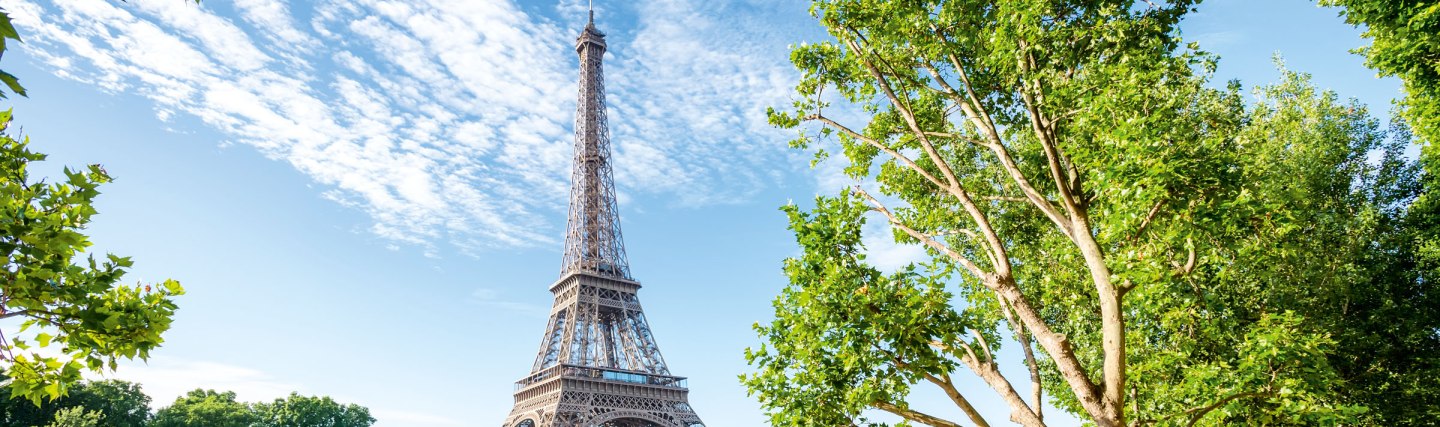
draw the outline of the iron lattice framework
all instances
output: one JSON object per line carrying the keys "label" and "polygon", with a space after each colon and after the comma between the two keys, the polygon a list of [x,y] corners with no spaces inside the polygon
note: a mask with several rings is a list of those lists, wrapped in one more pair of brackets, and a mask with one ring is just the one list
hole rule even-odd
{"label": "iron lattice framework", "polygon": [[570,211],[561,274],[586,272],[627,280],[631,279],[620,227],[611,166],[609,161],[610,145],[607,116],[604,104],[605,92],[601,61],[606,48],[603,34],[594,27],[592,18],[577,40],[577,50],[581,69],[575,126],[575,152],[571,183]]}
{"label": "iron lattice framework", "polygon": [[655,342],[636,294],[641,286],[631,275],[622,238],[613,182],[601,60],[606,48],[604,35],[593,26],[593,11],[590,21],[577,40],[576,48],[580,61],[580,84],[576,120],[575,156],[566,243],[560,278],[549,288],[555,297],[546,331],[530,375],[516,383],[515,404],[504,427],[691,427],[704,425],[688,403],[688,390],[685,378],[671,375]]}

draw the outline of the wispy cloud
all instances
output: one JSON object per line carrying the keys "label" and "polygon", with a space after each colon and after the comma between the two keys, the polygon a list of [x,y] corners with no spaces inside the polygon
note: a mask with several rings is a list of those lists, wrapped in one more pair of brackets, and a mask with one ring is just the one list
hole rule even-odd
{"label": "wispy cloud", "polygon": [[656,191],[674,192],[682,204],[700,205],[739,200],[764,187],[764,182],[775,180],[779,168],[755,167],[783,160],[785,133],[768,127],[763,113],[767,107],[787,104],[795,76],[786,59],[784,41],[766,39],[765,24],[738,17],[749,15],[734,12],[742,4],[685,0],[652,0],[639,3],[639,27],[633,43],[614,48],[623,54],[613,86],[617,95],[611,98],[617,150],[624,161],[616,165],[621,180],[650,183]]}
{"label": "wispy cloud", "polygon": [[[322,185],[324,197],[369,214],[374,234],[433,252],[445,241],[465,250],[556,244],[565,209],[576,74],[571,44],[576,28],[527,11],[509,1],[469,2],[426,1],[406,2],[325,0],[309,4],[262,0],[240,0],[233,4],[234,16],[218,14],[220,7],[182,2],[46,2],[2,0],[27,36],[26,50],[60,76],[113,92],[138,94],[150,100],[162,121],[191,115],[224,134],[230,143],[252,147],[274,160],[286,162]],[[635,31],[611,40],[612,124],[617,154],[617,180],[621,193],[657,195],[689,207],[742,200],[772,182],[783,150],[775,133],[763,125],[763,107],[783,102],[792,74],[774,43],[749,38],[745,22],[725,19],[724,8],[755,6],[714,4],[685,0],[648,0],[631,6],[638,10]],[[571,0],[555,7],[570,14],[581,5]]]}

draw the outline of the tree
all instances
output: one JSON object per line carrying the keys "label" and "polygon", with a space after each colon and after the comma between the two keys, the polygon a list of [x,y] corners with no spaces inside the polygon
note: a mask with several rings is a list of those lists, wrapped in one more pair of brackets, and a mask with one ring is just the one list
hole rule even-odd
{"label": "tree", "polygon": [[176,400],[174,404],[157,412],[151,425],[155,427],[369,427],[376,421],[365,407],[353,404],[340,404],[329,397],[319,396],[302,396],[292,392],[286,399],[277,399],[270,403],[249,404],[236,401],[235,392],[218,393],[214,391],[197,389]]}
{"label": "tree", "polygon": [[[1421,191],[1434,195],[1433,177],[1425,174],[1430,164],[1422,159],[1419,164],[1405,159],[1405,149],[1412,147],[1410,128],[1398,117],[1390,126],[1390,141],[1381,150],[1379,169],[1397,171],[1375,180],[1375,191],[1366,195],[1374,209],[1371,218],[1355,227],[1355,234],[1370,236],[1366,246],[1358,252],[1358,277],[1354,284],[1339,295],[1343,303],[1326,314],[1312,317],[1331,326],[1339,348],[1331,358],[1346,386],[1342,390],[1347,399],[1370,408],[1360,424],[1368,425],[1424,425],[1440,418],[1440,384],[1432,380],[1440,377],[1440,309],[1440,291],[1435,288],[1440,275],[1437,253],[1431,251],[1440,240],[1440,219],[1433,200]],[[1395,177],[1387,183],[1385,176]]]}
{"label": "tree", "polygon": [[286,399],[277,399],[271,404],[260,403],[254,407],[259,415],[259,421],[255,426],[266,427],[369,427],[376,421],[369,413],[367,408],[354,404],[343,405],[334,401],[329,397],[302,396],[292,392]]}
{"label": "tree", "polygon": [[[830,157],[821,140],[836,140],[858,185],[835,197],[819,197],[810,213],[795,205],[784,207],[803,254],[784,263],[790,283],[776,301],[775,321],[757,329],[766,342],[745,355],[758,371],[741,377],[777,425],[874,425],[865,410],[877,409],[918,424],[958,425],[905,401],[917,384],[938,387],[974,425],[991,425],[954,381],[963,368],[976,375],[1006,402],[1011,422],[1044,426],[1043,399],[1102,426],[1259,423],[1337,423],[1356,419],[1365,408],[1345,402],[1335,366],[1337,317],[1317,326],[1309,319],[1341,305],[1339,296],[1361,279],[1358,264],[1371,240],[1353,229],[1375,219],[1376,205],[1357,195],[1383,186],[1395,174],[1370,167],[1364,158],[1383,140],[1364,111],[1316,91],[1301,74],[1286,72],[1286,82],[1257,92],[1262,99],[1248,113],[1235,83],[1223,91],[1205,87],[1215,58],[1182,46],[1173,30],[1192,2],[1072,1],[937,1],[819,0],[811,8],[836,41],[796,47],[791,59],[803,73],[793,111],[770,111],[772,125],[802,130],[792,145]],[[868,217],[886,221],[899,242],[924,246],[930,258],[887,275],[866,263],[859,230]],[[1028,395],[1000,370],[1000,363],[1020,363],[1029,373]],[[841,122],[847,106],[869,118],[863,127]],[[1021,360],[1002,360],[997,349],[1017,344]]]}
{"label": "tree", "polygon": [[1440,2],[1432,0],[1381,1],[1375,0],[1320,0],[1321,5],[1340,6],[1347,23],[1365,27],[1364,37],[1371,39],[1371,45],[1355,50],[1366,58],[1367,65],[1383,74],[1401,79],[1407,96],[1399,102],[1398,119],[1391,133],[1409,141],[1412,131],[1422,148],[1420,159],[1422,167],[1414,179],[1419,185],[1405,209],[1378,231],[1386,237],[1378,242],[1393,263],[1375,263],[1373,286],[1379,291],[1354,301],[1361,314],[1352,318],[1369,326],[1355,332],[1353,351],[1340,364],[1354,385],[1348,389],[1354,398],[1368,403],[1373,409],[1371,425],[1414,425],[1431,422],[1440,416],[1440,384],[1430,379],[1440,376],[1440,320],[1440,298],[1431,284],[1440,282],[1440,172],[1440,155],[1432,144],[1440,140]]}
{"label": "tree", "polygon": [[145,427],[151,415],[149,407],[152,398],[142,392],[140,384],[112,379],[108,380],[86,382],[72,390],[68,396],[60,399],[60,401],[100,413],[103,417],[103,424],[107,427]]}
{"label": "tree", "polygon": [[91,411],[79,406],[62,409],[56,413],[55,420],[51,423],[46,425],[46,427],[95,427],[99,426],[104,417],[99,411]]}
{"label": "tree", "polygon": [[39,406],[24,398],[12,398],[7,387],[0,387],[0,425],[34,426],[45,425],[60,419],[57,413],[66,408],[76,407],[100,413],[104,418],[105,425],[109,427],[143,427],[150,418],[149,404],[152,399],[145,395],[138,384],[117,380],[105,380],[80,383],[70,389],[66,395],[54,400],[43,401]]}
{"label": "tree", "polygon": [[158,411],[150,425],[154,427],[249,427],[260,419],[249,403],[237,402],[235,392],[218,393],[212,390],[196,389],[176,399],[173,404]]}
{"label": "tree", "polygon": [[[66,180],[54,183],[32,182],[28,173],[29,163],[44,160],[45,155],[28,150],[28,138],[17,139],[6,131],[12,115],[7,111],[0,113],[0,256],[4,256],[4,268],[0,270],[0,319],[21,318],[19,332],[35,327],[33,340],[0,335],[0,355],[8,364],[2,368],[13,396],[24,396],[37,404],[43,398],[56,399],[72,384],[80,380],[81,370],[115,369],[117,358],[148,358],[149,352],[164,342],[160,335],[169,328],[176,305],[171,298],[184,293],[179,283],[169,279],[154,286],[146,284],[122,285],[123,274],[133,263],[128,257],[109,255],[97,261],[93,254],[79,260],[75,259],[92,244],[82,232],[96,212],[92,202],[100,194],[98,187],[112,179],[98,164],[79,170],[65,169]],[[58,350],[58,357],[32,351],[48,347]]]}

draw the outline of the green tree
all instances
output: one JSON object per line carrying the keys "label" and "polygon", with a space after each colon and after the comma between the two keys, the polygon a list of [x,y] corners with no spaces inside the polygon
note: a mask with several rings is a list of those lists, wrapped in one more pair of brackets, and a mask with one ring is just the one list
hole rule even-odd
{"label": "green tree", "polygon": [[151,415],[149,407],[151,398],[143,392],[139,384],[130,382],[113,380],[93,381],[84,383],[72,390],[70,394],[60,400],[104,415],[102,425],[109,427],[145,427]]}
{"label": "green tree", "polygon": [[[1435,188],[1417,164],[1404,160],[1406,148],[1411,147],[1411,129],[1398,118],[1390,127],[1390,142],[1384,147],[1380,168],[1397,172],[1381,174],[1370,196],[1371,205],[1378,207],[1372,219],[1354,229],[1358,233],[1371,236],[1369,246],[1360,251],[1360,278],[1341,295],[1343,304],[1330,312],[1330,316],[1315,316],[1334,326],[1339,347],[1332,360],[1347,385],[1342,390],[1347,399],[1370,408],[1363,425],[1427,425],[1440,417],[1440,383],[1433,380],[1440,377],[1440,309],[1440,294],[1435,285],[1440,278],[1440,257],[1430,251],[1440,240],[1440,217],[1432,200],[1416,197],[1422,189],[1433,194]],[[1391,183],[1385,183],[1385,176],[1396,177]]]}
{"label": "green tree", "polygon": [[196,389],[176,399],[173,404],[157,411],[150,425],[154,427],[249,427],[260,419],[249,403],[237,402],[235,392],[218,393],[212,390]]}
{"label": "green tree", "polygon": [[[1333,423],[1353,421],[1364,409],[1343,400],[1341,379],[1329,356],[1336,355],[1338,320],[1316,324],[1310,318],[1341,306],[1343,292],[1356,284],[1372,237],[1355,231],[1376,218],[1378,208],[1364,196],[1395,182],[1398,171],[1380,171],[1364,160],[1385,139],[1365,111],[1312,88],[1305,76],[1287,72],[1285,82],[1256,92],[1261,99],[1247,112],[1237,83],[1222,91],[1205,87],[1214,58],[1181,46],[1174,29],[1191,2],[1091,1],[936,1],[820,0],[811,9],[837,41],[796,47],[791,59],[803,73],[793,110],[769,112],[773,125],[802,130],[792,145],[829,157],[824,141],[836,140],[858,185],[836,197],[818,197],[814,210],[784,207],[803,254],[784,263],[791,283],[777,299],[775,321],[757,329],[766,342],[745,355],[758,371],[741,377],[777,425],[875,425],[864,412],[871,407],[923,425],[956,425],[906,401],[917,384],[937,387],[976,425],[989,425],[953,378],[966,369],[1005,401],[1011,422],[1044,426],[1042,399],[1103,426]],[[867,217],[886,221],[899,242],[924,246],[930,259],[887,274],[867,265],[859,234]],[[1028,395],[1000,370],[1000,363],[1019,363],[1029,371]],[[865,113],[863,127],[841,122],[846,107]],[[1018,344],[1021,360],[1001,360],[998,348]]]}
{"label": "green tree", "polygon": [[[120,284],[126,269],[133,264],[128,257],[109,255],[98,261],[93,254],[79,259],[91,244],[83,231],[96,211],[92,204],[99,193],[98,187],[112,179],[98,164],[79,170],[64,169],[66,180],[53,183],[31,181],[28,171],[29,163],[44,160],[45,155],[28,150],[28,138],[17,138],[6,131],[11,118],[10,111],[0,112],[0,256],[4,256],[4,268],[0,270],[0,318],[21,318],[19,333],[33,328],[33,339],[26,340],[9,333],[9,340],[0,339],[0,355],[9,363],[2,369],[12,396],[23,396],[38,404],[41,399],[60,397],[69,385],[79,381],[83,370],[115,369],[117,358],[144,358],[163,341],[161,334],[168,329],[176,306],[171,298],[184,293],[179,283],[169,279],[157,285],[136,284],[132,286]],[[58,350],[59,356],[50,356],[34,351],[46,347]]]}
{"label": "green tree", "polygon": [[138,384],[117,380],[103,380],[105,381],[82,382],[71,388],[67,394],[57,399],[44,401],[38,406],[24,398],[11,398],[7,387],[0,387],[0,425],[29,426],[45,425],[58,419],[57,413],[64,408],[78,407],[104,415],[104,425],[110,427],[144,427],[150,416],[149,405],[151,398],[145,395]]}
{"label": "green tree", "polygon": [[54,421],[46,425],[46,427],[99,427],[104,417],[99,411],[92,411],[78,406],[63,409],[57,412]]}
{"label": "green tree", "polygon": [[285,399],[276,399],[272,404],[261,403],[254,406],[260,417],[256,427],[369,427],[376,421],[369,413],[367,408],[354,404],[339,404],[329,397],[305,396],[293,393]]}
{"label": "green tree", "polygon": [[1430,284],[1440,283],[1440,172],[1440,156],[1433,144],[1440,140],[1440,2],[1432,0],[1320,0],[1322,5],[1339,6],[1347,22],[1366,28],[1363,34],[1372,44],[1355,51],[1365,57],[1367,65],[1386,75],[1400,78],[1407,96],[1401,100],[1398,115],[1407,119],[1393,127],[1392,134],[1408,140],[1412,131],[1422,148],[1420,159],[1424,169],[1417,174],[1418,194],[1403,212],[1403,218],[1388,220],[1379,231],[1384,238],[1377,247],[1385,249],[1383,258],[1399,262],[1375,263],[1373,286],[1378,292],[1358,296],[1353,305],[1361,314],[1351,318],[1367,327],[1356,329],[1352,349],[1340,365],[1353,385],[1347,391],[1356,399],[1372,407],[1373,425],[1418,425],[1440,418],[1440,383],[1430,379],[1440,376],[1440,320],[1440,298]]}
{"label": "green tree", "polygon": [[[1268,424],[1362,422],[1369,414],[1392,402],[1357,397],[1361,376],[1395,373],[1407,352],[1423,350],[1412,341],[1379,344],[1375,337],[1414,333],[1391,330],[1401,322],[1425,323],[1424,317],[1402,320],[1401,313],[1421,307],[1410,293],[1424,287],[1409,272],[1409,257],[1397,248],[1406,206],[1415,195],[1417,165],[1403,156],[1409,141],[1403,134],[1385,133],[1362,105],[1314,88],[1306,75],[1282,70],[1283,81],[1258,89],[1236,139],[1237,191],[1215,215],[1188,225],[1204,237],[1212,251],[1202,259],[1192,283],[1193,297],[1183,299],[1179,293],[1146,300],[1157,315],[1156,329],[1138,328],[1163,345],[1145,352],[1132,375],[1145,378],[1161,403],[1167,400],[1198,401],[1209,395],[1237,396],[1204,419],[1222,424]],[[1249,334],[1265,324],[1267,316],[1279,312],[1298,321],[1272,337],[1282,357],[1257,358],[1263,351],[1246,350],[1246,341],[1235,342],[1227,330]],[[1222,376],[1243,387],[1219,386],[1211,376]],[[1187,318],[1186,313],[1204,313],[1204,319]]]}

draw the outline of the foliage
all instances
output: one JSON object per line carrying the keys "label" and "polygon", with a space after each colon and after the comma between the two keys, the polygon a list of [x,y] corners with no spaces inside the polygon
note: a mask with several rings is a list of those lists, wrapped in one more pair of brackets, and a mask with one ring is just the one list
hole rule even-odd
{"label": "foliage", "polygon": [[46,427],[95,427],[99,426],[104,417],[102,413],[98,411],[87,410],[83,407],[76,406],[68,408],[62,409],[56,413],[54,421],[46,425]]}
{"label": "foliage", "polygon": [[58,419],[57,413],[64,408],[78,407],[97,412],[103,415],[106,427],[144,427],[150,416],[149,404],[151,400],[149,396],[145,395],[138,384],[117,380],[81,382],[70,389],[66,395],[54,400],[44,401],[38,406],[24,398],[11,398],[6,386],[0,389],[0,425],[17,425],[35,426],[44,425]]}
{"label": "foliage", "polygon": [[196,389],[176,399],[173,404],[158,411],[150,425],[156,427],[249,427],[260,419],[249,403],[237,402],[235,392],[218,393],[212,390]]}
{"label": "foliage", "polygon": [[1415,194],[1435,192],[1433,177],[1428,177],[1417,166],[1431,166],[1423,158],[1419,165],[1404,159],[1404,149],[1410,146],[1410,128],[1398,119],[1390,127],[1390,144],[1383,148],[1380,168],[1396,170],[1394,184],[1377,183],[1379,188],[1391,188],[1371,195],[1372,205],[1383,207],[1365,227],[1357,227],[1356,233],[1372,236],[1369,248],[1361,253],[1359,281],[1343,294],[1343,304],[1329,316],[1318,318],[1334,325],[1339,348],[1332,360],[1347,384],[1343,391],[1347,398],[1370,407],[1364,425],[1425,425],[1440,417],[1440,382],[1432,380],[1440,377],[1440,309],[1440,293],[1434,288],[1440,277],[1440,256],[1429,250],[1440,242],[1440,214],[1431,200]]}
{"label": "foliage", "polygon": [[1432,380],[1440,376],[1440,309],[1440,297],[1429,284],[1440,283],[1440,172],[1440,156],[1433,144],[1440,140],[1440,2],[1432,0],[1381,1],[1377,0],[1321,0],[1320,4],[1343,7],[1342,14],[1349,23],[1366,28],[1363,35],[1371,40],[1371,45],[1357,50],[1382,75],[1396,76],[1403,82],[1406,94],[1398,114],[1409,122],[1397,120],[1390,133],[1398,139],[1409,141],[1412,132],[1422,147],[1420,161],[1424,171],[1414,171],[1413,203],[1402,212],[1386,216],[1376,229],[1379,259],[1371,263],[1371,292],[1357,293],[1350,302],[1349,322],[1358,325],[1339,365],[1353,385],[1347,392],[1374,409],[1370,423],[1378,425],[1415,425],[1434,422],[1440,415],[1440,383]]}
{"label": "foliage", "polygon": [[108,427],[145,427],[151,415],[149,407],[152,398],[142,392],[140,385],[135,383],[112,379],[108,380],[86,382],[73,389],[68,396],[61,398],[57,403],[62,402],[95,411],[103,415],[104,425]]}
{"label": "foliage", "polygon": [[302,396],[292,392],[286,399],[277,399],[272,403],[260,403],[255,405],[255,410],[259,415],[259,421],[254,425],[258,427],[367,427],[373,425],[376,420],[371,417],[367,408],[354,404],[343,405],[334,401],[330,397]]}
{"label": "foliage", "polygon": [[177,399],[174,404],[158,411],[150,425],[154,427],[369,427],[376,421],[365,407],[354,404],[341,404],[326,396],[301,396],[294,392],[284,399],[277,399],[270,403],[253,403],[237,402],[235,392],[218,393],[212,390],[201,390],[197,389]]}
{"label": "foliage", "polygon": [[[110,255],[99,261],[92,255],[80,260],[75,259],[92,244],[82,231],[96,212],[92,202],[100,194],[98,187],[112,179],[98,164],[82,170],[65,169],[66,181],[54,183],[32,182],[27,171],[31,162],[45,160],[45,155],[28,150],[28,138],[17,139],[8,133],[0,133],[0,256],[4,256],[4,268],[0,272],[0,318],[23,317],[19,332],[35,327],[33,341],[11,336],[10,342],[0,342],[0,352],[7,363],[3,368],[12,396],[23,396],[38,404],[42,398],[58,399],[69,385],[79,381],[82,370],[115,369],[117,358],[144,358],[163,341],[160,335],[168,329],[176,306],[170,297],[183,294],[183,287],[171,279],[156,285],[120,285],[125,269],[132,265],[130,258]],[[0,132],[4,131],[10,120],[10,111],[0,113]],[[60,356],[50,356],[37,351],[48,347]]]}
{"label": "foliage", "polygon": [[[766,342],[745,354],[758,371],[741,377],[767,410],[773,425],[886,425],[868,416],[870,407],[921,425],[956,425],[906,401],[913,388],[924,382],[943,391],[972,424],[989,425],[953,378],[968,369],[1000,396],[1015,423],[1044,426],[1041,398],[1101,425],[1337,424],[1360,421],[1367,410],[1344,391],[1348,360],[1368,325],[1354,320],[1348,304],[1387,291],[1370,287],[1371,262],[1394,266],[1395,254],[1383,251],[1381,231],[1403,213],[1415,168],[1398,155],[1405,143],[1387,138],[1362,107],[1314,89],[1305,75],[1286,71],[1283,82],[1256,91],[1257,102],[1247,108],[1237,83],[1219,91],[1206,86],[1215,58],[1181,46],[1173,31],[1190,2],[1070,1],[939,1],[819,0],[811,8],[836,41],[795,47],[791,59],[803,73],[793,111],[770,111],[771,124],[801,130],[792,146],[813,151],[824,162],[835,139],[857,185],[836,197],[820,197],[809,213],[794,205],[784,207],[803,254],[784,263],[790,284],[775,301],[775,321],[756,327]],[[867,264],[859,233],[865,221],[885,220],[899,242],[925,246],[929,259],[887,274]],[[1000,370],[1000,363],[1017,363],[1030,369],[1028,395]],[[841,122],[847,108],[861,110],[869,123],[857,128]],[[1024,360],[1000,360],[1001,345],[1019,345]],[[1365,160],[1372,150],[1388,153],[1378,166]]]}
{"label": "foliage", "polygon": [[[1360,356],[1382,366],[1385,361],[1356,347],[1382,331],[1360,320],[1375,315],[1361,301],[1391,298],[1377,283],[1375,269],[1401,264],[1401,257],[1380,246],[1389,238],[1384,230],[1401,217],[1415,187],[1415,164],[1402,157],[1409,140],[1387,136],[1359,103],[1340,101],[1334,93],[1317,91],[1304,74],[1285,72],[1282,82],[1257,90],[1243,126],[1236,134],[1237,193],[1206,220],[1185,225],[1208,239],[1197,270],[1188,283],[1195,297],[1176,299],[1180,293],[1154,300],[1161,320],[1147,333],[1164,337],[1157,348],[1144,354],[1148,364],[1137,360],[1135,377],[1148,379],[1156,394],[1197,402],[1214,393],[1212,380],[1199,372],[1216,372],[1260,392],[1248,392],[1226,385],[1220,395],[1257,397],[1228,402],[1207,419],[1222,423],[1327,424],[1360,419],[1366,407],[1385,403],[1354,398],[1348,361]],[[1293,321],[1276,325],[1271,317],[1278,311]],[[1186,359],[1198,364],[1181,368],[1167,366]],[[1253,348],[1251,344],[1280,343],[1270,350]],[[1257,355],[1271,355],[1261,366],[1253,363]],[[1187,313],[1203,313],[1203,319],[1187,319]],[[1379,163],[1367,159],[1378,154]]]}

